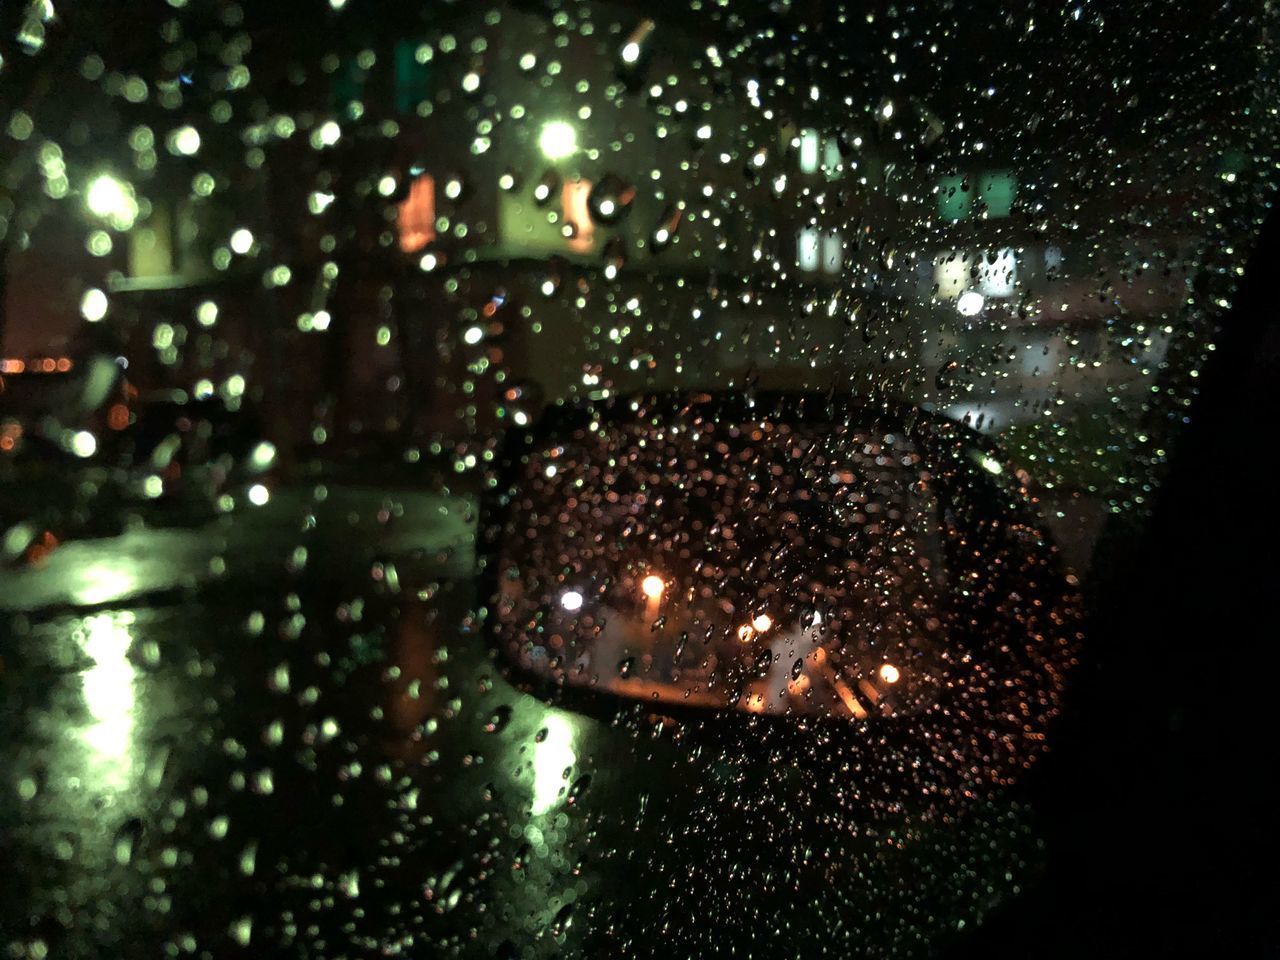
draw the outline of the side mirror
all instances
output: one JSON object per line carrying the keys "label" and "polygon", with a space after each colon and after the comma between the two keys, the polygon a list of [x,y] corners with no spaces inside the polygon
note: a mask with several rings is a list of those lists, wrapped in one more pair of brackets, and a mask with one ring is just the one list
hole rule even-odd
{"label": "side mirror", "polygon": [[913,407],[860,405],[847,396],[782,394],[698,395],[637,396],[579,408],[557,408],[534,428],[509,436],[501,457],[499,485],[481,517],[490,634],[496,657],[511,677],[568,705],[605,714],[641,704],[661,714],[737,713],[869,729],[914,741],[923,751],[968,750],[1016,764],[1037,750],[1057,703],[1076,640],[1077,609],[1056,553],[996,450],[971,430]]}

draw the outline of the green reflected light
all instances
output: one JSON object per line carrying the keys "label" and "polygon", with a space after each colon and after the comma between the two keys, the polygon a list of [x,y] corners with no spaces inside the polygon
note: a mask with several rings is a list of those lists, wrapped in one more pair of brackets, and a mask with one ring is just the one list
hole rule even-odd
{"label": "green reflected light", "polygon": [[559,803],[566,785],[566,770],[576,762],[577,756],[574,750],[575,731],[573,723],[565,714],[549,712],[545,721],[546,736],[535,745],[533,755],[533,784],[532,813],[537,816],[547,813]]}
{"label": "green reflected light", "polygon": [[129,629],[130,617],[101,613],[85,620],[84,653],[95,662],[82,676],[82,693],[91,721],[79,734],[89,752],[88,763],[95,785],[114,790],[124,789],[132,776],[135,721],[135,669],[127,657],[132,639]]}

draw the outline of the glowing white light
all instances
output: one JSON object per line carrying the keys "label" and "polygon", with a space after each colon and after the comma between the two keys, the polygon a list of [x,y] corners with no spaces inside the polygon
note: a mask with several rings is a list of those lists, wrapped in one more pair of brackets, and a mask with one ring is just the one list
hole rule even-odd
{"label": "glowing white light", "polygon": [[828,273],[838,273],[842,267],[843,257],[843,243],[840,234],[832,232],[823,236],[822,241],[822,263],[824,271]]}
{"label": "glowing white light", "polygon": [[562,608],[569,612],[576,612],[582,608],[584,600],[583,595],[578,591],[574,590],[570,590],[561,595],[560,601]]}
{"label": "glowing white light", "polygon": [[559,713],[548,713],[544,724],[545,734],[534,746],[532,762],[533,772],[533,791],[531,812],[536,816],[548,813],[558,804],[566,784],[565,772],[575,763],[577,758],[574,749],[575,730],[571,720]]}
{"label": "glowing white light", "polygon": [[896,684],[900,678],[900,671],[894,665],[886,663],[881,666],[879,670],[880,678],[887,684]]}
{"label": "glowing white light", "polygon": [[91,457],[96,451],[97,444],[94,434],[88,431],[79,431],[73,435],[71,442],[71,449],[74,454],[80,457],[85,458]]}
{"label": "glowing white light", "polygon": [[830,179],[839,175],[842,164],[839,145],[836,139],[830,138],[824,142],[822,166],[825,173]]}
{"label": "glowing white light", "polygon": [[631,41],[624,45],[621,52],[621,56],[624,63],[633,64],[639,60],[641,51],[640,45],[635,41]]}
{"label": "glowing white light", "polygon": [[1014,249],[1006,248],[983,256],[978,263],[979,292],[990,297],[1007,297],[1013,294],[1016,285],[1017,267],[1016,255]]}
{"label": "glowing white light", "polygon": [[332,120],[324,123],[320,128],[318,132],[320,142],[326,146],[331,146],[337,143],[341,136],[341,129],[338,123]]}
{"label": "glowing white light", "polygon": [[386,197],[391,195],[395,191],[397,182],[394,176],[386,175],[379,180],[378,187],[378,191],[380,195]]}
{"label": "glowing white light", "polygon": [[661,577],[654,574],[650,574],[643,579],[640,587],[647,598],[655,600],[661,597],[665,588],[665,584]]}
{"label": "glowing white light", "polygon": [[811,129],[805,129],[802,133],[800,139],[799,164],[802,173],[814,173],[818,169],[820,141],[817,130]]}
{"label": "glowing white light", "polygon": [[238,254],[243,255],[248,253],[252,247],[254,240],[252,232],[246,228],[241,227],[234,231],[231,235],[229,243],[232,251]]}
{"label": "glowing white light", "polygon": [[132,772],[135,720],[135,670],[127,656],[132,640],[127,624],[127,615],[102,614],[86,618],[84,652],[94,663],[82,676],[82,695],[91,721],[79,735],[86,746],[94,785],[111,790],[123,789],[128,783]]}
{"label": "glowing white light", "polygon": [[324,331],[328,329],[331,323],[332,318],[330,312],[323,310],[319,310],[312,316],[312,325],[314,330],[320,331]]}
{"label": "glowing white light", "polygon": [[894,106],[892,102],[885,102],[881,108],[880,112],[883,119],[888,120],[893,116],[894,110]]}
{"label": "glowing white light", "polygon": [[464,75],[461,85],[463,90],[469,93],[474,92],[479,89],[481,79],[478,73],[472,71]]}
{"label": "glowing white light", "polygon": [[86,205],[92,214],[107,221],[115,228],[123,231],[131,228],[138,215],[138,204],[129,185],[109,174],[101,174],[91,182],[85,196]]}
{"label": "glowing white light", "polygon": [[203,301],[196,309],[196,318],[199,324],[206,327],[212,326],[216,323],[218,312],[218,308],[216,303],[212,301]]}
{"label": "glowing white light", "polygon": [[988,472],[994,475],[998,475],[1003,472],[1003,468],[1000,462],[988,456],[983,456],[980,461],[980,466]]}
{"label": "glowing white light", "polygon": [[564,159],[576,153],[578,148],[576,130],[572,125],[564,121],[552,121],[542,127],[539,137],[539,148],[546,158],[552,160]]}
{"label": "glowing white light", "polygon": [[956,304],[958,312],[964,316],[972,316],[981,312],[985,305],[985,297],[976,291],[970,290],[961,294]]}
{"label": "glowing white light", "polygon": [[472,326],[465,330],[463,336],[464,342],[471,346],[477,344],[483,339],[484,333],[482,328],[478,326]]}
{"label": "glowing white light", "polygon": [[250,464],[256,470],[263,470],[269,467],[275,460],[277,453],[276,447],[268,441],[260,441],[250,454]]}
{"label": "glowing white light", "polygon": [[770,629],[772,625],[772,619],[766,614],[762,613],[753,618],[751,625],[754,630],[758,633],[763,633]]}
{"label": "glowing white light", "polygon": [[262,484],[253,484],[248,491],[248,498],[253,505],[258,506],[266,505],[270,498],[270,493],[267,487]]}
{"label": "glowing white light", "polygon": [[174,153],[185,156],[191,156],[198,152],[201,145],[201,138],[199,133],[193,126],[185,125],[172,132],[169,141],[170,148]]}
{"label": "glowing white light", "polygon": [[108,298],[102,290],[95,288],[90,288],[83,294],[80,306],[81,315],[89,322],[98,322],[104,318],[108,309]]}
{"label": "glowing white light", "polygon": [[942,253],[935,261],[933,278],[939,298],[954,299],[963,294],[968,283],[972,262],[969,257],[957,252]]}
{"label": "glowing white light", "polygon": [[798,262],[801,269],[808,271],[817,270],[819,257],[819,232],[813,228],[807,228],[800,231],[798,238]]}

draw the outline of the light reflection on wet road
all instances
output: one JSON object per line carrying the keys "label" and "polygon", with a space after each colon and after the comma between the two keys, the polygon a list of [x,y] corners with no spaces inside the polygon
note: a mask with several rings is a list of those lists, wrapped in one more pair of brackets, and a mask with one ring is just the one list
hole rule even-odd
{"label": "light reflection on wet road", "polygon": [[856,813],[859,794],[892,788],[845,761],[844,782],[832,780],[832,749],[814,734],[772,742],[751,728],[712,714],[703,728],[673,728],[646,718],[643,708],[612,724],[552,707],[515,690],[501,677],[478,635],[473,587],[466,578],[391,582],[366,567],[334,564],[267,578],[213,580],[192,598],[85,612],[11,614],[0,625],[0,771],[0,933],[12,956],[474,956],[727,955],[741,934],[786,953],[827,945],[840,956],[855,939],[868,952],[910,952],[1009,895],[1032,868],[1035,844],[1023,813],[1011,806],[976,811],[971,818],[926,814],[900,824]]}

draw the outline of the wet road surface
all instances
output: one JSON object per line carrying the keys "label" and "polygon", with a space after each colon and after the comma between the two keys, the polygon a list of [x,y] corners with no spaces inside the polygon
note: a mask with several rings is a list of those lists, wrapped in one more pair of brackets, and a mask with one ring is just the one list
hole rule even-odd
{"label": "wet road surface", "polygon": [[[0,944],[11,957],[748,956],[921,954],[1012,895],[1036,869],[1034,822],[1013,800],[945,810],[907,805],[894,817],[866,799],[899,788],[816,728],[772,736],[739,713],[675,727],[636,705],[603,720],[550,705],[511,686],[484,642],[466,546],[434,503],[416,565],[379,561],[387,542],[362,530],[313,549],[305,563],[242,561],[224,548],[225,572],[161,597],[95,598],[93,608],[11,609],[0,623]],[[67,577],[111,547],[101,544],[61,560]],[[142,551],[159,568],[167,553]]]}

